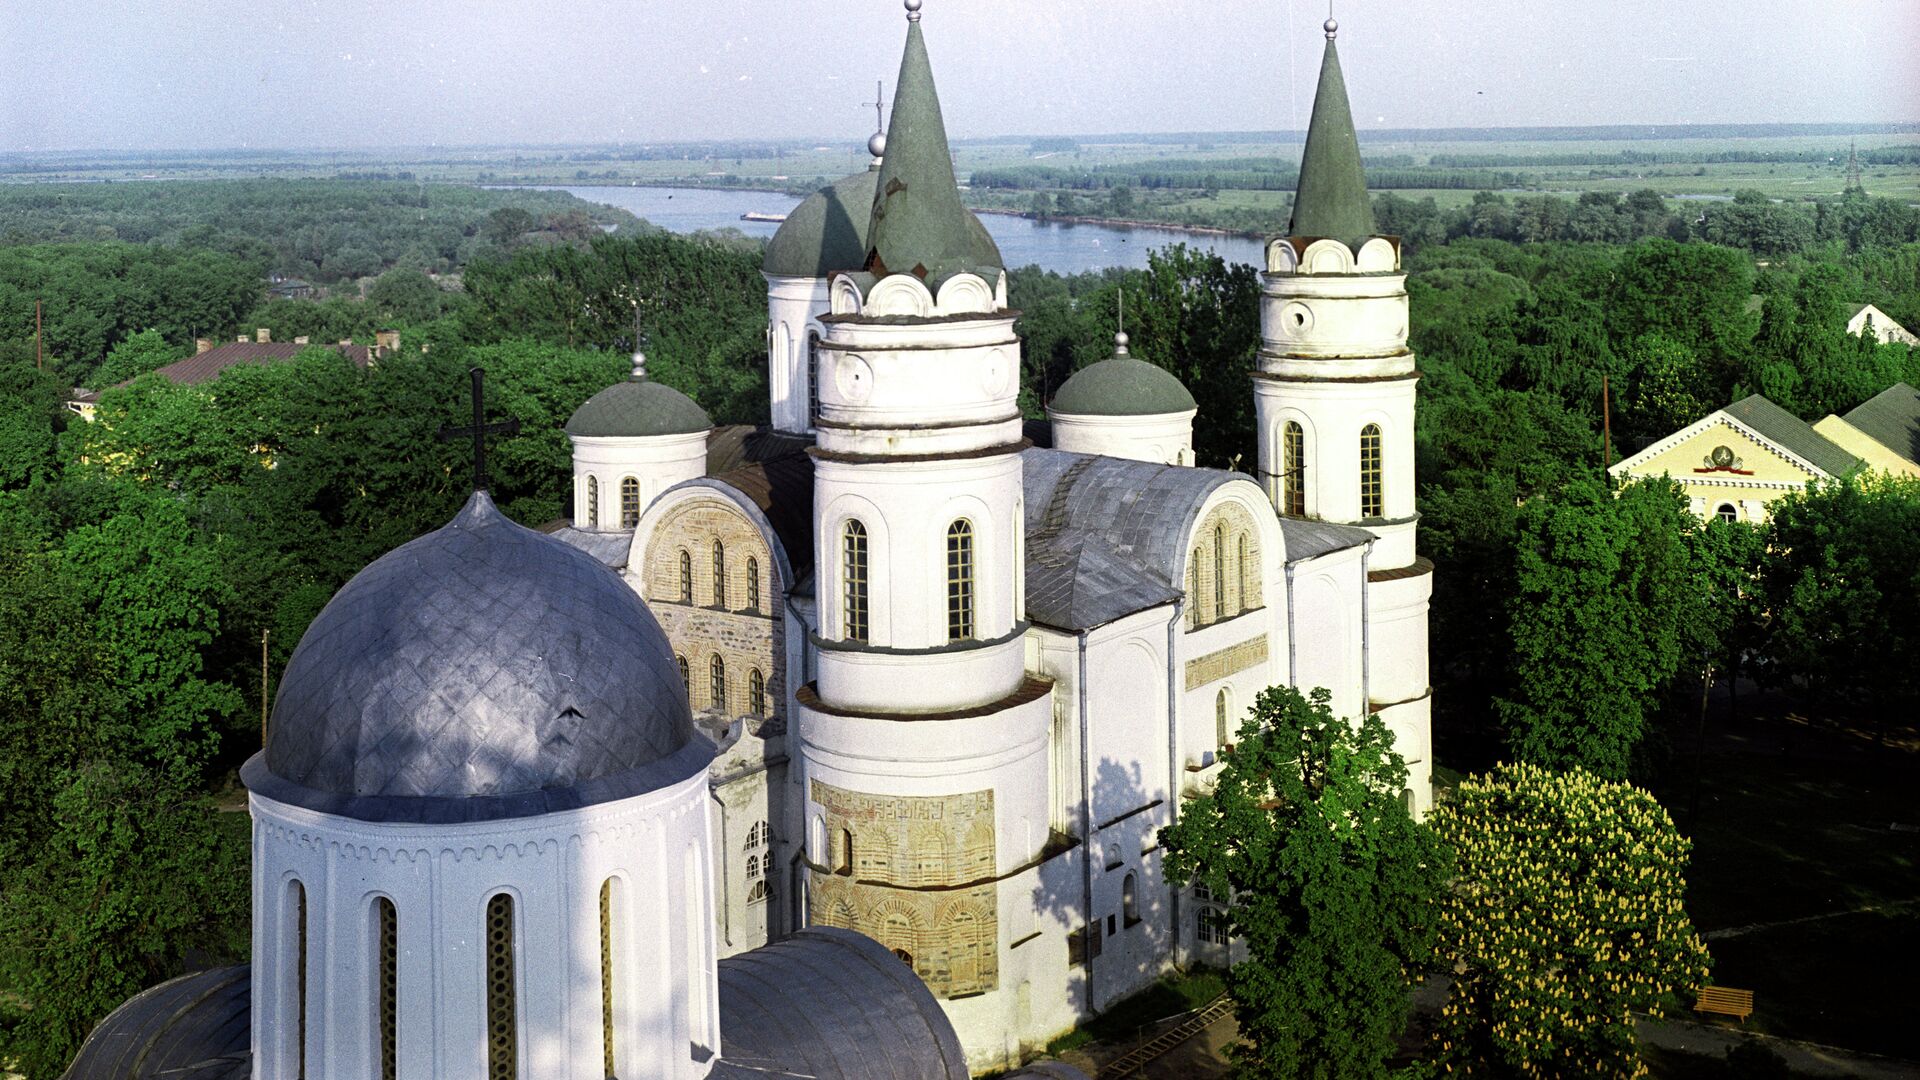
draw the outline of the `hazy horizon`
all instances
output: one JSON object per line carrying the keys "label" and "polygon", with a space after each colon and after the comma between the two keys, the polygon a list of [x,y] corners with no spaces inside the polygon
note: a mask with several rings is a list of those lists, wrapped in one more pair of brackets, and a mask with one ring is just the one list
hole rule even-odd
{"label": "hazy horizon", "polygon": [[[898,0],[793,0],[773,6],[738,1],[701,5],[581,0],[559,11],[503,1],[480,7],[439,0],[387,6],[364,0],[264,5],[233,0],[176,0],[127,11],[114,0],[13,0],[0,15],[0,56],[8,89],[0,98],[0,151],[328,150],[760,140],[859,141],[872,129],[874,80],[893,82],[905,25]],[[1911,122],[1920,118],[1920,77],[1906,68],[1920,41],[1913,0],[1703,0],[1685,5],[1628,0],[1604,8],[1555,0],[1490,0],[1467,13],[1439,0],[1341,0],[1341,55],[1358,126],[1368,129]],[[924,27],[954,137],[1298,131],[1304,125],[1320,63],[1326,7],[1308,0],[1109,0],[1098,7],[1055,0],[926,0]]]}

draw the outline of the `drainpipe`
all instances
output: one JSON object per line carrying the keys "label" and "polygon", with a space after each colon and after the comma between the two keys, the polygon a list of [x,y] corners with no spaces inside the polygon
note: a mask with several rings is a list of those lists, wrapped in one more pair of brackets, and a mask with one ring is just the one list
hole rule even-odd
{"label": "drainpipe", "polygon": [[1287,684],[1299,690],[1297,667],[1297,637],[1295,621],[1295,563],[1287,563],[1284,568],[1287,598],[1286,603],[1286,619],[1288,643],[1287,668]]}
{"label": "drainpipe", "polygon": [[709,782],[709,794],[720,811],[720,840],[719,849],[721,856],[717,861],[720,868],[717,876],[719,880],[722,938],[730,947],[733,943],[731,936],[731,912],[729,884],[732,848],[727,839],[727,828],[728,818],[726,806]]}
{"label": "drainpipe", "polygon": [[[1167,626],[1167,680],[1169,785],[1168,804],[1168,827],[1178,825],[1181,797],[1181,773],[1179,751],[1179,692],[1175,681],[1177,673],[1176,648],[1178,630],[1183,618],[1186,601],[1183,597],[1175,603],[1173,614]],[[1169,885],[1172,954],[1175,967],[1180,966],[1181,890],[1170,886],[1165,871],[1165,854],[1162,850],[1163,883]]]}
{"label": "drainpipe", "polygon": [[1095,1011],[1093,951],[1091,947],[1093,934],[1098,932],[1093,913],[1093,864],[1095,856],[1095,842],[1091,812],[1090,729],[1088,706],[1088,630],[1079,633],[1078,670],[1079,750],[1081,781],[1081,818],[1083,842],[1083,901],[1086,920],[1083,929],[1083,959],[1086,970],[1086,1005],[1089,1016]]}
{"label": "drainpipe", "polygon": [[1370,710],[1370,630],[1369,587],[1371,554],[1375,541],[1369,539],[1363,552],[1361,584],[1362,648],[1362,720],[1366,714],[1364,710]]}

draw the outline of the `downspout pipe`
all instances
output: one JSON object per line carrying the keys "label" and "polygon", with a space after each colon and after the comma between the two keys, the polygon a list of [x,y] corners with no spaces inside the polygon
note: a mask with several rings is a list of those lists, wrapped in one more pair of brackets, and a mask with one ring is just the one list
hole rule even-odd
{"label": "downspout pipe", "polygon": [[1081,790],[1081,807],[1084,923],[1082,946],[1086,985],[1086,1009],[1089,1014],[1095,1012],[1093,935],[1099,932],[1093,913],[1093,866],[1096,846],[1091,807],[1090,736],[1088,676],[1088,655],[1089,631],[1083,630],[1078,635],[1078,677],[1079,747]]}
{"label": "downspout pipe", "polygon": [[1369,603],[1370,560],[1375,541],[1369,539],[1363,552],[1361,572],[1361,615],[1362,619],[1361,636],[1362,655],[1361,660],[1362,720],[1371,706],[1370,685],[1370,643],[1371,623]]}
{"label": "downspout pipe", "polygon": [[[1178,825],[1182,793],[1181,786],[1179,689],[1176,683],[1178,668],[1176,657],[1178,631],[1184,616],[1186,601],[1183,596],[1175,605],[1167,630],[1168,806],[1168,827]],[[1162,850],[1162,882],[1168,886],[1172,951],[1175,967],[1180,966],[1181,916],[1181,889],[1168,880],[1165,869],[1165,854]]]}
{"label": "downspout pipe", "polygon": [[719,810],[719,847],[720,857],[716,860],[720,866],[717,876],[719,882],[722,938],[730,947],[733,943],[731,933],[730,877],[732,847],[728,840],[728,820],[727,807],[709,780],[708,789],[714,804]]}
{"label": "downspout pipe", "polygon": [[1285,565],[1284,572],[1286,587],[1287,665],[1287,684],[1297,690],[1300,690],[1297,666],[1297,630],[1295,616],[1295,576],[1296,564],[1290,562]]}

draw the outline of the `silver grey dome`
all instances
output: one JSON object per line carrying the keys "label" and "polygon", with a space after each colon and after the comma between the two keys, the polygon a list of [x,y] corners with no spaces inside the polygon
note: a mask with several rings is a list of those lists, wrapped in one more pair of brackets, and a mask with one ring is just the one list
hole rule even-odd
{"label": "silver grey dome", "polygon": [[248,788],[267,797],[366,820],[455,821],[527,816],[623,798],[685,779],[706,768],[715,748],[695,730],[671,645],[651,613],[631,588],[587,554],[511,521],[478,492],[452,522],[381,557],[342,587],[304,634],[281,679],[264,751],[242,771]]}

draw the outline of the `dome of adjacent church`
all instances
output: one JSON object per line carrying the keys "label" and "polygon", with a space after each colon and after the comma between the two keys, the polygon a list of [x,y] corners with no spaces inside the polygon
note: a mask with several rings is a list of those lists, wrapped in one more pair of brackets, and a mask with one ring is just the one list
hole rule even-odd
{"label": "dome of adjacent church", "polygon": [[1114,355],[1078,371],[1063,384],[1049,405],[1049,410],[1057,414],[1100,416],[1142,416],[1181,413],[1196,410],[1198,404],[1179,379],[1164,369],[1128,354],[1123,338]]}
{"label": "dome of adjacent church", "polygon": [[707,413],[685,393],[646,378],[643,361],[637,361],[633,377],[598,392],[574,412],[564,427],[568,435],[579,437],[646,437],[691,434],[710,430],[714,426]]}
{"label": "dome of adjacent church", "polygon": [[242,777],[255,793],[314,809],[368,820],[457,821],[527,816],[625,798],[681,781],[704,770],[714,748],[695,730],[672,646],[644,603],[618,576],[578,549],[512,522],[480,491],[449,525],[390,552],[359,573],[335,595],[302,637],[281,679],[264,753],[250,761]]}
{"label": "dome of adjacent church", "polygon": [[[793,210],[767,246],[763,258],[763,271],[770,276],[817,279],[865,269],[873,208],[880,170],[876,167],[844,178],[806,198]],[[969,212],[963,220],[972,261],[983,266],[997,266],[1002,261],[996,243],[977,217]]]}

